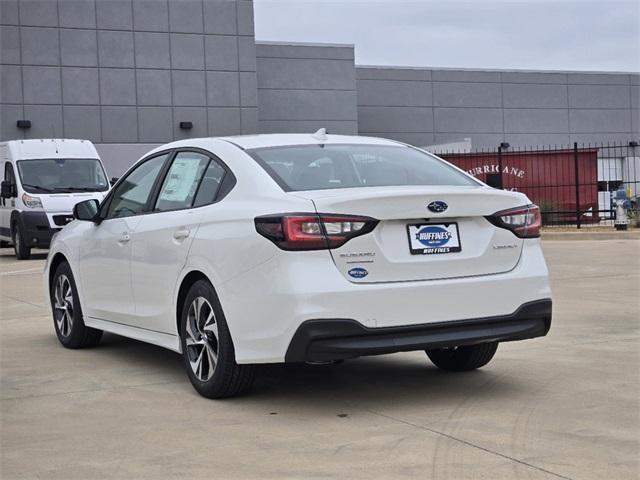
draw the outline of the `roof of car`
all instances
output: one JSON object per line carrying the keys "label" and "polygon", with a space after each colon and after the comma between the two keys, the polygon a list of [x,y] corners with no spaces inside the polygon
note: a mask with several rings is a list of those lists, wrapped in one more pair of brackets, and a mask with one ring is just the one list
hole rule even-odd
{"label": "roof of car", "polygon": [[293,145],[326,144],[367,144],[390,145],[397,145],[398,142],[386,139],[374,137],[356,136],[328,134],[322,138],[315,133],[309,133],[307,134],[269,134],[247,135],[221,137],[222,140],[228,141],[244,149],[262,148],[269,147]]}
{"label": "roof of car", "polygon": [[217,137],[194,138],[176,141],[156,148],[154,152],[169,148],[190,147],[200,147],[205,149],[211,145],[212,141],[221,140],[234,144],[238,147],[246,150],[250,149],[282,146],[324,144],[353,144],[386,145],[399,145],[397,141],[374,137],[339,135],[328,134],[321,137],[317,132],[306,134],[264,134]]}

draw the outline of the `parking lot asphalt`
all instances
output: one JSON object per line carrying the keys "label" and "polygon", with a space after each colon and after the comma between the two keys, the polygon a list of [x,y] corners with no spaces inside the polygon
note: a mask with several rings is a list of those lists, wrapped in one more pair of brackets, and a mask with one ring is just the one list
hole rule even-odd
{"label": "parking lot asphalt", "polygon": [[0,476],[4,480],[26,478],[94,479],[103,478],[200,478],[243,479],[318,478],[557,479],[637,479],[640,475],[640,240],[602,241],[543,241],[552,277],[554,296],[554,319],[549,337],[501,345],[494,360],[480,371],[458,374],[443,373],[432,366],[422,352],[363,358],[329,366],[263,366],[251,395],[217,402],[199,397],[189,383],[178,355],[160,348],[107,334],[98,348],[72,351],[59,346],[41,284],[44,253],[29,261],[16,261],[10,249],[0,249],[0,371],[1,375]]}

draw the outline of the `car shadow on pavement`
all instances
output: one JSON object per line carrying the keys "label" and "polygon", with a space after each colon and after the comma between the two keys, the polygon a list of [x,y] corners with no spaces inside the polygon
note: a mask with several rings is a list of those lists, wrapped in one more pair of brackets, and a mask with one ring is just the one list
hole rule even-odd
{"label": "car shadow on pavement", "polygon": [[482,370],[460,373],[443,372],[431,364],[424,353],[423,361],[416,360],[416,354],[399,354],[352,359],[340,364],[320,366],[300,364],[260,366],[252,394],[256,399],[310,401],[316,402],[319,398],[364,401],[373,407],[377,404],[386,406],[430,402],[442,403],[463,401],[472,394],[478,399],[482,397],[503,396],[514,389],[520,388],[519,382],[511,383],[513,379],[508,379],[486,367]]}
{"label": "car shadow on pavement", "polygon": [[[421,404],[431,402],[440,404],[464,402],[471,394],[477,400],[484,398],[502,397],[519,390],[526,391],[526,385],[516,377],[503,375],[505,370],[492,370],[491,365],[477,371],[461,373],[452,373],[441,371],[431,364],[424,353],[414,352],[353,359],[342,363],[323,365],[293,364],[269,364],[257,366],[256,379],[252,389],[246,396],[229,401],[238,401],[271,405],[275,402],[294,403],[304,409],[317,410],[319,400],[327,400],[327,406],[337,399],[342,403],[351,401],[366,402],[373,408],[377,405]],[[102,344],[94,350],[103,359],[107,356],[115,362],[145,368],[167,379],[167,383],[184,382],[185,394],[199,395],[190,386],[180,355],[163,348],[106,333]]]}

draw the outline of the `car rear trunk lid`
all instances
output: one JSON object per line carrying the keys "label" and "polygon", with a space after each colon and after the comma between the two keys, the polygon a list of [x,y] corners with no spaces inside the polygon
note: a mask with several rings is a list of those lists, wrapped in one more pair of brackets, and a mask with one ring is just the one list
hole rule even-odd
{"label": "car rear trunk lid", "polygon": [[[519,259],[524,241],[508,230],[494,226],[485,217],[498,211],[528,204],[528,199],[520,193],[503,191],[481,186],[405,186],[399,187],[370,187],[296,192],[295,195],[313,200],[318,214],[343,214],[368,216],[380,221],[372,232],[352,239],[341,247],[330,250],[335,265],[348,280],[355,283],[371,283],[445,279],[502,273],[514,269]],[[429,211],[428,206],[434,202],[443,202],[447,208],[440,212]]]}

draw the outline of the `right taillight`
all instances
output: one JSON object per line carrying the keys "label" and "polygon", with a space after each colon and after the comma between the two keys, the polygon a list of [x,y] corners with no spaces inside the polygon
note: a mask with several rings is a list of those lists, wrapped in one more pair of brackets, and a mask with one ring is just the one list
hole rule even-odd
{"label": "right taillight", "polygon": [[281,215],[268,215],[255,218],[255,224],[257,232],[271,241],[283,250],[316,250],[338,248],[352,238],[368,233],[374,229],[378,221],[369,217],[331,214],[283,214]]}
{"label": "right taillight", "polygon": [[527,206],[514,208],[498,212],[487,218],[496,226],[510,230],[517,236],[521,238],[534,238],[540,236],[541,220],[540,210],[538,206],[533,204]]}

